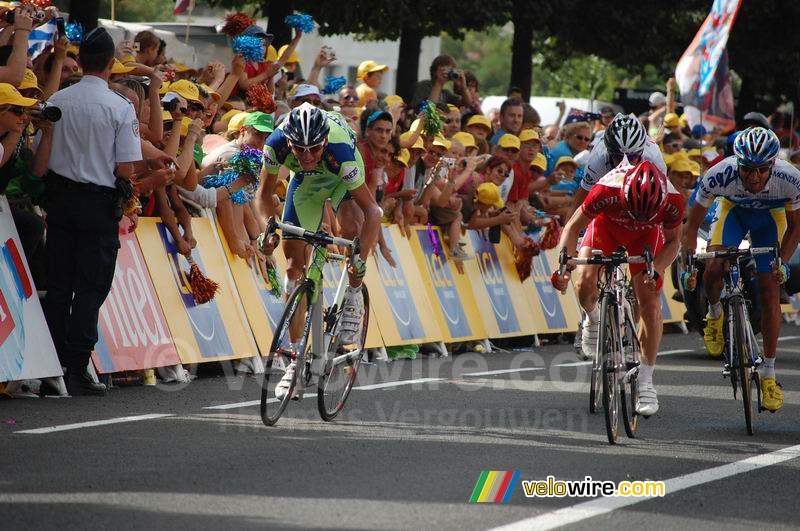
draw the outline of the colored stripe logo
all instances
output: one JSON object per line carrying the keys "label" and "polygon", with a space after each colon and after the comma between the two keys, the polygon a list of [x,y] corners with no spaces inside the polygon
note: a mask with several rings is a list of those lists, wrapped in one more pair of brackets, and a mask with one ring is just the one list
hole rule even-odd
{"label": "colored stripe logo", "polygon": [[482,471],[471,495],[469,502],[487,502],[506,503],[510,500],[517,485],[521,475],[520,471]]}

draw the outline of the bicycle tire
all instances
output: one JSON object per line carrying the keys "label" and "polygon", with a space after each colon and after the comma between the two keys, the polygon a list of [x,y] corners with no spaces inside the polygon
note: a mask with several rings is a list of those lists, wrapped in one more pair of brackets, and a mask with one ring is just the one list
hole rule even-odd
{"label": "bicycle tire", "polygon": [[600,331],[600,341],[597,349],[602,352],[603,405],[605,413],[605,420],[607,435],[610,444],[615,444],[619,434],[619,388],[617,380],[617,372],[615,362],[615,350],[620,347],[618,339],[619,329],[617,322],[616,308],[614,304],[610,302],[610,295],[604,293],[601,298]]}
{"label": "bicycle tire", "polygon": [[309,281],[304,281],[295,288],[287,300],[284,311],[276,327],[262,378],[260,408],[261,419],[265,426],[274,426],[285,410],[291,398],[297,383],[298,369],[295,370],[295,375],[287,392],[282,399],[273,398],[275,394],[275,388],[282,378],[293,354],[288,346],[290,342],[289,333],[289,324],[300,307],[301,300],[305,296],[306,304],[304,322],[304,332],[301,342],[301,348],[305,349],[308,344],[308,337],[310,330],[310,321],[312,314],[310,302],[314,284]]}
{"label": "bicycle tire", "polygon": [[602,366],[599,347],[592,358],[592,364],[590,376],[589,412],[596,415],[598,408],[602,392],[601,387],[601,378]]}
{"label": "bicycle tire", "polygon": [[637,369],[630,376],[626,384],[624,380],[620,380],[620,389],[621,387],[620,401],[622,412],[623,423],[626,433],[629,438],[634,438],[638,425],[639,415],[636,411],[636,404],[638,401],[639,392],[638,383],[638,365],[641,358],[641,348],[632,323],[626,317],[625,332],[631,345],[631,350],[633,354],[631,362],[625,359],[625,368],[626,374],[633,369]]}
{"label": "bicycle tire", "polygon": [[737,371],[743,405],[747,435],[753,435],[752,402],[752,361],[755,357],[753,352],[749,334],[746,328],[749,323],[746,308],[744,307],[745,301],[737,298],[732,305],[734,313],[734,325]]}
{"label": "bicycle tire", "polygon": [[[364,304],[364,313],[361,332],[355,346],[359,352],[358,356],[335,365],[332,359],[328,361],[323,374],[318,381],[317,403],[321,418],[326,421],[332,421],[343,409],[356,380],[359,366],[364,355],[369,323],[369,295],[365,283],[362,288]],[[341,310],[334,325],[335,331],[341,316]],[[337,340],[335,332],[331,344],[336,346]],[[337,348],[337,354],[341,349]]]}

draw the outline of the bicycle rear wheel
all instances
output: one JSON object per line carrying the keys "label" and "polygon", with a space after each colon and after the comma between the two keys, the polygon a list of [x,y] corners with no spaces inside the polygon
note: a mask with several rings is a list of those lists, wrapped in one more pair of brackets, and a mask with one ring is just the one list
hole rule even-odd
{"label": "bicycle rear wheel", "polygon": [[608,440],[610,444],[615,444],[619,434],[619,407],[618,380],[616,363],[617,353],[621,345],[619,339],[619,325],[617,321],[617,315],[616,306],[609,300],[611,295],[603,294],[601,300],[599,350],[602,356],[603,405],[605,412],[605,417]]}
{"label": "bicycle rear wheel", "polygon": [[326,362],[325,371],[319,379],[317,398],[319,412],[322,419],[326,421],[331,421],[341,412],[357,378],[357,372],[364,354],[369,322],[369,295],[365,283],[361,291],[363,296],[364,308],[361,330],[353,344],[339,345],[338,334],[339,321],[342,314],[340,309],[332,329],[334,330],[331,345],[330,359]]}
{"label": "bicycle rear wheel", "polygon": [[300,342],[299,351],[304,351],[308,344],[308,337],[310,329],[311,311],[310,303],[314,285],[308,281],[303,281],[288,298],[284,312],[276,327],[266,363],[261,385],[261,391],[260,412],[263,423],[267,426],[273,426],[284,412],[292,396],[297,383],[297,376],[299,368],[295,370],[295,375],[290,384],[288,391],[280,399],[276,395],[276,388],[286,373],[290,363],[294,362],[297,354],[291,345],[290,334],[290,325],[295,319],[301,319],[303,323],[302,337],[296,339],[295,343]]}
{"label": "bicycle rear wheel", "polygon": [[732,303],[731,308],[734,312],[734,331],[736,356],[735,360],[741,395],[744,410],[745,422],[748,435],[753,435],[752,408],[752,386],[753,376],[752,363],[756,356],[747,327],[749,323],[744,299],[738,299]]}
{"label": "bicycle rear wheel", "polygon": [[638,425],[639,414],[636,411],[636,404],[638,401],[639,392],[638,383],[638,368],[641,357],[641,351],[640,344],[633,324],[626,317],[625,332],[631,353],[630,359],[628,359],[626,354],[625,364],[626,378],[620,380],[620,402],[622,411],[623,423],[626,433],[630,438],[634,438]]}

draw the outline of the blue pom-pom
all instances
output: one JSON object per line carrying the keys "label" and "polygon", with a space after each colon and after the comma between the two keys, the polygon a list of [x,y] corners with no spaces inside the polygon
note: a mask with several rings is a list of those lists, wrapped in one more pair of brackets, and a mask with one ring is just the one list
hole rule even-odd
{"label": "blue pom-pom", "polygon": [[231,169],[220,174],[211,177],[205,180],[202,185],[206,188],[220,188],[228,185],[235,181],[239,174]]}
{"label": "blue pom-pom", "polygon": [[263,158],[263,152],[256,148],[246,147],[231,157],[229,164],[233,171],[240,175],[246,174],[257,179],[260,174]]}
{"label": "blue pom-pom", "polygon": [[261,38],[250,35],[241,35],[236,37],[232,41],[232,49],[234,53],[242,55],[246,61],[259,62],[263,62],[265,55],[265,49],[264,42]]}
{"label": "blue pom-pom", "polygon": [[311,33],[316,27],[316,23],[311,15],[303,13],[297,13],[286,17],[284,22],[289,26],[297,29],[305,33]]}
{"label": "blue pom-pom", "polygon": [[83,42],[85,30],[82,24],[77,22],[66,25],[65,30],[65,35],[70,43],[79,45]]}
{"label": "blue pom-pom", "polygon": [[346,85],[346,78],[343,76],[327,76],[325,86],[322,91],[325,94],[333,94],[338,93],[339,90]]}
{"label": "blue pom-pom", "polygon": [[230,195],[230,198],[233,203],[239,205],[243,205],[248,203],[249,199],[246,192],[244,188],[239,190],[238,190]]}

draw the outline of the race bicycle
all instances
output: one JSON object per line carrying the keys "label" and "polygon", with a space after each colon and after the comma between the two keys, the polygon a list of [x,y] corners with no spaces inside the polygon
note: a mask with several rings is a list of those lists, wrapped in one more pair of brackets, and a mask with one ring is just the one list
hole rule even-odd
{"label": "race bicycle", "polygon": [[590,412],[596,413],[600,394],[600,384],[602,380],[602,399],[607,435],[610,444],[615,444],[619,433],[619,418],[622,417],[626,434],[631,438],[635,437],[639,416],[635,409],[638,398],[638,374],[641,356],[641,347],[637,334],[637,324],[636,299],[629,280],[623,268],[623,264],[645,263],[647,277],[654,278],[652,252],[647,248],[642,256],[628,256],[625,247],[621,247],[609,256],[604,256],[600,250],[594,250],[589,258],[569,258],[566,249],[561,249],[559,275],[564,275],[568,266],[587,265],[602,266],[598,286],[601,291],[599,302],[600,314],[598,345],[593,359],[590,380]]}
{"label": "race bicycle", "polygon": [[728,264],[723,278],[724,287],[721,299],[725,321],[723,332],[725,343],[723,351],[724,358],[723,377],[730,377],[734,398],[737,399],[737,391],[741,391],[747,433],[753,436],[752,405],[752,391],[755,386],[758,412],[764,410],[761,406],[760,381],[757,369],[762,362],[762,354],[751,323],[749,304],[746,296],[742,274],[744,264],[751,260],[754,256],[762,254],[772,254],[778,267],[780,263],[779,250],[775,247],[760,247],[744,249],[731,248],[726,250],[700,253],[696,255],[688,254],[686,261],[689,274],[697,274],[695,262],[722,258]]}
{"label": "race bicycle", "polygon": [[[342,410],[356,380],[357,372],[364,355],[368,328],[369,298],[366,285],[362,285],[364,314],[359,333],[355,334],[353,343],[342,344],[339,337],[339,325],[342,314],[342,303],[349,280],[346,267],[342,267],[335,298],[325,307],[323,293],[323,269],[328,262],[345,262],[346,256],[328,251],[328,246],[333,245],[349,249],[351,257],[360,252],[358,238],[352,241],[332,236],[322,231],[312,232],[273,219],[268,222],[267,235],[275,234],[278,228],[283,233],[302,239],[311,245],[311,261],[305,277],[287,298],[284,312],[277,324],[265,366],[261,389],[260,413],[263,423],[268,426],[274,425],[284,412],[291,398],[302,399],[305,390],[313,384],[312,379],[317,378],[317,402],[320,415],[326,422],[334,419]],[[296,369],[288,390],[279,400],[274,390],[293,361]]]}

